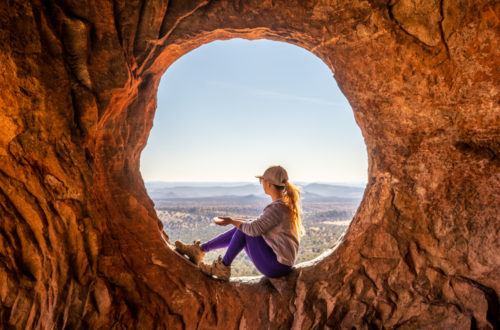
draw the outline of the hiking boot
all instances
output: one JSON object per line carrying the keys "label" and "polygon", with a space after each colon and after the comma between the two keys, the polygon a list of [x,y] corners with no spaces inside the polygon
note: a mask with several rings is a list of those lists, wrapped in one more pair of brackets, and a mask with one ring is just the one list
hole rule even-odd
{"label": "hiking boot", "polygon": [[175,250],[182,254],[187,255],[190,260],[196,265],[200,264],[204,257],[206,253],[206,252],[202,250],[201,243],[198,239],[197,241],[193,241],[194,244],[185,244],[180,241],[175,241]]}
{"label": "hiking boot", "polygon": [[212,275],[217,277],[219,279],[226,281],[228,281],[230,277],[231,271],[231,265],[226,265],[222,262],[222,258],[220,254],[217,260],[213,261],[212,265],[208,265],[200,262],[199,266],[202,272],[208,275]]}

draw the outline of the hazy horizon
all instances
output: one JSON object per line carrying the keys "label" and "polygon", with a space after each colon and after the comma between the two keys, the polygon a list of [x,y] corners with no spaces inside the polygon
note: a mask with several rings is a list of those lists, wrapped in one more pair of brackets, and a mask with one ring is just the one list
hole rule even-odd
{"label": "hazy horizon", "polygon": [[[158,183],[181,184],[197,184],[197,183],[205,185],[208,184],[252,184],[261,185],[257,180],[257,182],[253,181],[179,181],[167,180],[169,181],[163,180],[153,180],[149,181],[144,181],[145,184]],[[362,186],[366,186],[367,182],[360,181],[344,182],[319,181],[318,181],[289,181],[295,184],[309,184],[316,183],[320,184],[339,185],[347,185]]]}

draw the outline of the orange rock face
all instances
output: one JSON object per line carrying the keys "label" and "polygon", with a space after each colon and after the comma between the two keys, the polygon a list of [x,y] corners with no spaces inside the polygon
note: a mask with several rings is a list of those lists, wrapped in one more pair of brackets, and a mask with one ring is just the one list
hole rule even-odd
{"label": "orange rock face", "polygon": [[[72,1],[8,0],[0,3],[0,320],[3,328],[214,328],[295,328],[489,328],[500,327],[500,101],[499,42],[500,6],[497,1],[407,1],[354,1],[288,0],[274,1],[158,0]],[[364,136],[369,157],[369,181],[362,202],[342,242],[316,261],[300,265],[287,278],[219,282],[206,276],[171,249],[168,233],[163,232],[139,171],[140,152],[146,144],[156,106],[156,91],[162,74],[178,57],[207,42],[236,37],[250,39],[264,38],[297,44],[320,57],[331,69],[348,100]]]}

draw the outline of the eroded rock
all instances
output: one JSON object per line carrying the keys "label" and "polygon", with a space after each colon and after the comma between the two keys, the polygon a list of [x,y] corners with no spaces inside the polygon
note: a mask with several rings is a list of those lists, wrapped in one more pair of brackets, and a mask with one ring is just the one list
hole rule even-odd
{"label": "eroded rock", "polygon": [[[499,19],[500,5],[494,1],[244,1],[62,1],[11,1],[0,3],[0,257],[0,322],[3,327],[24,328],[294,328],[489,328],[499,327],[500,261],[500,194]],[[189,51],[208,42],[237,37],[249,39],[264,38],[292,43],[312,51],[330,67],[338,84],[350,102],[366,143],[369,159],[369,180],[362,203],[341,243],[315,261],[298,265],[294,272],[283,279],[251,278],[223,282],[210,279],[173,250],[148,196],[139,171],[139,157],[152,127],[158,83],[169,65]]]}

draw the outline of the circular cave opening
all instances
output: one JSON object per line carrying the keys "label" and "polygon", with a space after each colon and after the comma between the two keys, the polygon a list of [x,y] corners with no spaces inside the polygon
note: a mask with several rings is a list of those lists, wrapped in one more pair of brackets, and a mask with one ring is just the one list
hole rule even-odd
{"label": "circular cave opening", "polygon": [[[205,242],[234,227],[214,225],[212,218],[218,216],[229,216],[235,218],[256,219],[271,200],[254,176],[263,172],[269,165],[278,164],[287,169],[291,182],[302,187],[303,222],[305,233],[301,241],[295,265],[320,259],[336,245],[344,234],[361,201],[367,181],[367,157],[365,144],[349,103],[338,87],[331,71],[321,59],[303,48],[287,43],[264,39],[252,40],[235,38],[207,43],[184,55],[171,65],[164,74],[159,85],[154,123],[146,146],[141,155],[141,172],[149,195],[155,204],[155,209],[172,243],[176,240],[188,243],[198,240]],[[261,276],[243,249],[232,263],[231,276]],[[207,252],[203,262],[210,263],[225,252],[225,248]]]}

